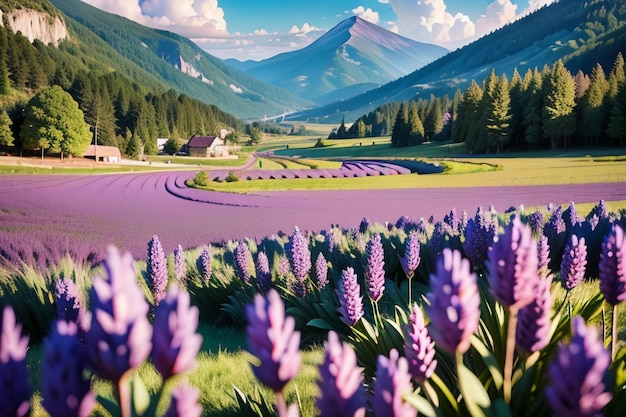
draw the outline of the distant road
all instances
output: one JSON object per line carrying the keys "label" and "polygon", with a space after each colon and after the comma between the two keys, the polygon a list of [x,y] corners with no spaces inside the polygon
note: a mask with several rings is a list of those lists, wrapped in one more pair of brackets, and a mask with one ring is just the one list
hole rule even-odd
{"label": "distant road", "polygon": [[246,237],[257,239],[282,231],[288,234],[297,226],[304,230],[320,231],[334,224],[347,228],[356,228],[365,216],[372,223],[395,222],[402,215],[415,219],[433,217],[439,220],[454,208],[460,215],[464,209],[471,217],[479,206],[486,208],[490,206],[501,212],[514,205],[537,206],[574,202],[579,204],[604,200],[626,200],[626,183],[495,187],[314,191],[282,191],[257,193],[250,195],[209,192],[184,188],[184,180],[193,176],[195,172],[155,172],[93,176],[67,175],[14,175],[0,176],[0,240],[25,245],[34,239],[52,242],[60,239],[73,239],[102,251],[109,244],[115,244],[131,251],[136,258],[145,258],[147,244],[153,234],[158,235],[166,251],[171,252],[178,243],[186,248]]}

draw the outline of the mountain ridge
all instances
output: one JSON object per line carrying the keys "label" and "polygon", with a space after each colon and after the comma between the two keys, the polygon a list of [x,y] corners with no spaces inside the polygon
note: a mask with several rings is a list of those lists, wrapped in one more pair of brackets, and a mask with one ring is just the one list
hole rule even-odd
{"label": "mountain ridge", "polygon": [[403,37],[359,17],[354,16],[341,22],[305,48],[280,54],[262,61],[246,61],[239,64],[231,60],[229,63],[264,81],[289,90],[302,97],[307,97],[319,104],[328,100],[349,98],[341,94],[346,88],[353,93],[366,91],[378,85],[382,85],[425,65],[448,52],[445,48],[420,42]]}

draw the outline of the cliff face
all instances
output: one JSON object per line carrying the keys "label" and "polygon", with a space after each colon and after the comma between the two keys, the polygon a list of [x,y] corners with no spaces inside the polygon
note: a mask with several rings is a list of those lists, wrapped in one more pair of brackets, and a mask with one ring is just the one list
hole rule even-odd
{"label": "cliff face", "polygon": [[[7,20],[14,33],[20,32],[32,42],[36,39],[45,44],[52,44],[57,47],[59,42],[68,38],[67,27],[62,19],[58,17],[53,17],[46,13],[28,9],[15,9],[6,13]],[[2,13],[0,10],[0,25],[3,25]]]}

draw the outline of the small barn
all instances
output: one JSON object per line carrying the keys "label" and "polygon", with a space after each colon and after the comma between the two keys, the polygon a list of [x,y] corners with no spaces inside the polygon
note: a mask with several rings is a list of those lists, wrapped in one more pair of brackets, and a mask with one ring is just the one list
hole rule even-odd
{"label": "small barn", "polygon": [[93,159],[97,162],[112,162],[117,163],[121,162],[122,157],[119,148],[114,146],[94,145],[89,145],[87,149],[83,155],[84,158]]}
{"label": "small barn", "polygon": [[224,140],[216,136],[201,136],[193,135],[187,143],[187,151],[189,156],[194,157],[225,157],[229,155],[228,148],[224,145]]}

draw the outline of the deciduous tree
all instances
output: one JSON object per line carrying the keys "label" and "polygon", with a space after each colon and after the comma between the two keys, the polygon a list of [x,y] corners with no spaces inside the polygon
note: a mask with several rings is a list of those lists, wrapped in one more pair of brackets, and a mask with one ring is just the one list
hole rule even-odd
{"label": "deciduous tree", "polygon": [[12,122],[10,118],[5,110],[0,110],[0,146],[13,146],[14,142],[13,134],[11,128]]}

